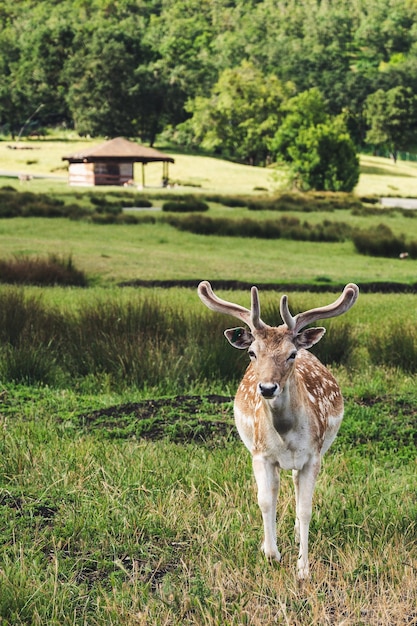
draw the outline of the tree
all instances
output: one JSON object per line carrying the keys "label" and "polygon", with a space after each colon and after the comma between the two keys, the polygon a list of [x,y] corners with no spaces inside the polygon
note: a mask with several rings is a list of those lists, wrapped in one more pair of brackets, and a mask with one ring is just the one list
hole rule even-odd
{"label": "tree", "polygon": [[292,182],[300,188],[333,191],[351,191],[359,180],[359,163],[354,145],[347,131],[343,116],[332,117],[328,114],[323,97],[318,89],[313,88],[290,99],[281,106],[285,116],[271,143],[276,159],[280,158],[289,164]]}
{"label": "tree", "polygon": [[20,53],[19,61],[15,68],[14,74],[16,86],[25,95],[26,105],[26,118],[38,107],[39,113],[36,120],[43,126],[52,126],[62,123],[71,123],[71,118],[66,101],[66,94],[68,90],[68,84],[65,77],[65,66],[72,53],[72,44],[74,37],[74,31],[70,23],[66,23],[64,15],[56,17],[50,25],[47,20],[47,16],[39,10],[39,15],[45,17],[43,22],[40,18],[38,26],[34,29],[32,20],[27,21],[19,43]]}
{"label": "tree", "polygon": [[341,124],[340,120],[336,118],[325,123],[302,129],[293,144],[288,149],[289,156],[292,160],[291,167],[294,182],[301,188],[307,190],[312,189],[322,191],[338,191],[349,192],[353,190],[359,179],[359,162],[354,145],[349,135]]}
{"label": "tree", "polygon": [[399,149],[407,149],[411,145],[415,145],[417,137],[417,97],[410,87],[398,86],[387,91],[379,90],[367,97],[365,113],[369,129],[366,136],[366,143],[374,145],[380,145],[389,149],[393,159],[396,161]]}
{"label": "tree", "polygon": [[140,95],[135,77],[136,69],[149,61],[149,55],[142,48],[134,19],[116,23],[107,21],[102,23],[93,22],[92,27],[88,26],[78,33],[75,43],[77,49],[68,64],[67,73],[69,85],[68,102],[77,131],[81,134],[116,136],[117,135],[134,136],[140,128],[138,121],[141,108]]}
{"label": "tree", "polygon": [[14,38],[12,30],[7,28],[0,31],[0,126],[5,130],[10,132],[13,138],[25,114],[25,97],[21,90],[16,84],[14,73],[14,66],[18,63],[19,55],[19,50]]}
{"label": "tree", "polygon": [[323,96],[317,88],[312,88],[295,96],[282,104],[281,109],[283,116],[283,120],[270,143],[272,152],[277,156],[287,161],[293,161],[289,154],[289,149],[295,142],[301,130],[326,122],[329,118]]}
{"label": "tree", "polygon": [[254,165],[265,163],[269,155],[269,144],[279,123],[281,103],[293,92],[293,86],[289,84],[284,85],[274,76],[265,76],[249,62],[244,62],[237,68],[224,71],[215,85],[210,98],[198,97],[189,104],[189,110],[193,115],[188,124],[192,129],[195,142],[208,149],[216,151],[224,156],[242,161]]}

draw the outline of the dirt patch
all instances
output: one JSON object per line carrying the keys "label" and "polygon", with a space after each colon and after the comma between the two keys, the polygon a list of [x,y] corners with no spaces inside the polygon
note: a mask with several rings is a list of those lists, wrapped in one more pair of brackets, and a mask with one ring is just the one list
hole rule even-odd
{"label": "dirt patch", "polygon": [[196,442],[205,443],[236,437],[236,433],[233,419],[232,398],[228,396],[213,395],[201,396],[186,396],[181,395],[170,398],[153,399],[135,403],[128,403],[105,408],[79,415],[78,419],[81,426],[91,430],[96,430],[102,432],[104,436],[112,438],[122,438],[133,437],[154,440],[165,438],[178,443]]}
{"label": "dirt patch", "polygon": [[[195,443],[216,447],[238,437],[233,416],[233,399],[228,396],[215,395],[197,396],[179,395],[171,398],[151,399],[140,402],[117,405],[81,414],[77,418],[80,426],[108,439],[121,438],[133,438],[153,441],[164,439],[180,444]],[[374,441],[388,449],[398,446],[404,448],[417,445],[416,412],[415,403],[411,398],[402,397],[364,396],[346,401],[346,417],[339,438],[342,445],[352,445],[356,446]],[[366,409],[372,410],[372,422],[368,423],[370,418]],[[365,409],[366,412],[358,413],[357,409]]]}

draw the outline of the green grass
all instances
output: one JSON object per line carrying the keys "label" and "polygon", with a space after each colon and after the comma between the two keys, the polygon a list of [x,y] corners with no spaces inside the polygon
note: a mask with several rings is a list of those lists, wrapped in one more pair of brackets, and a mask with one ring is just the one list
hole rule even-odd
{"label": "green grass", "polygon": [[[79,269],[87,273],[95,282],[106,284],[139,279],[151,280],[166,279],[228,279],[254,282],[287,282],[316,283],[323,277],[330,283],[381,281],[414,283],[417,275],[417,261],[368,257],[357,254],[351,241],[330,244],[281,240],[263,240],[199,235],[183,232],[161,222],[162,214],[146,208],[139,213],[157,220],[155,224],[121,225],[74,222],[65,219],[47,220],[40,218],[0,220],[0,244],[3,256],[49,254],[71,256]],[[253,189],[261,183],[256,177],[265,177],[261,186],[270,189],[271,171],[229,163],[208,157],[177,155],[178,163],[193,178],[203,173],[209,182],[201,188],[183,187],[172,192],[209,192],[243,194],[254,193]],[[359,184],[358,193],[369,196],[378,193],[408,195],[417,195],[417,164],[406,162],[392,163],[388,160],[365,156],[363,160],[364,172]],[[33,150],[12,150],[7,147],[11,142],[0,142],[0,169],[21,170],[53,174],[62,166],[61,157],[90,142],[70,141],[45,141],[27,142]],[[378,215],[353,215],[347,209],[332,212],[286,213],[314,225],[325,220],[346,222],[353,228],[370,229],[382,222],[387,224],[396,236],[405,234],[407,241],[417,239],[417,220],[412,212],[395,211]],[[66,182],[34,179],[28,183],[15,183],[18,189],[50,191],[59,199],[71,204],[74,199],[79,203],[90,206],[91,189],[71,189]],[[229,208],[210,202],[209,216],[215,218],[268,220],[280,218],[282,214],[269,211],[249,211],[244,208]],[[94,189],[98,195],[112,192],[111,202],[116,202],[120,188]],[[156,195],[156,188],[148,191],[155,208],[161,207],[164,201]],[[390,188],[393,178],[401,187],[397,190]],[[176,178],[184,179],[186,173],[182,170]],[[30,165],[24,164],[26,160],[37,161]],[[13,179],[2,179],[6,183]],[[32,153],[38,156],[32,160]]]}
{"label": "green grass", "polygon": [[[262,525],[248,451],[236,438],[230,401],[211,403],[208,394],[233,395],[237,385],[224,372],[228,347],[221,333],[232,320],[205,310],[193,289],[150,289],[116,286],[125,280],[199,279],[233,279],[256,283],[296,282],[314,284],[380,281],[417,282],[416,261],[365,257],[355,254],[352,243],[334,244],[198,236],[177,231],[166,224],[104,225],[64,219],[20,218],[0,220],[1,257],[54,254],[68,258],[91,279],[89,288],[1,287],[2,315],[19,330],[22,298],[33,303],[25,310],[28,338],[17,351],[14,366],[37,372],[50,366],[44,356],[54,332],[76,330],[75,319],[89,319],[90,332],[82,328],[85,343],[107,314],[101,345],[107,358],[106,337],[114,338],[109,355],[118,383],[105,370],[94,374],[91,367],[78,377],[52,377],[51,384],[17,384],[4,377],[0,382],[0,621],[7,626],[146,626],[295,624],[406,625],[417,623],[415,603],[417,547],[416,460],[416,375],[407,371],[407,359],[417,353],[415,294],[363,294],[346,317],[332,321],[322,346],[331,346],[332,337],[344,336],[353,356],[346,364],[331,366],[346,396],[346,415],[339,436],[324,461],[316,492],[310,535],[312,580],[300,586],[296,580],[297,548],[293,541],[294,498],[290,475],[283,472],[277,523],[282,566],[269,566],[260,553]],[[176,156],[174,177],[228,193],[251,193],[260,178],[270,185],[270,172],[211,159]],[[416,195],[417,166],[366,157],[359,187],[364,194],[389,193]],[[0,142],[0,168],[62,175],[60,157],[75,150],[74,143],[34,142],[39,151],[13,151]],[[143,386],[121,375],[125,366],[145,367],[145,339],[152,339],[165,311],[172,311],[168,333],[181,355],[159,343],[152,357],[163,365],[157,378]],[[126,323],[124,313],[140,301],[156,303],[141,337],[134,333],[134,316],[127,318],[129,360],[121,360],[120,326]],[[332,213],[307,213],[306,221],[341,220],[365,228],[377,224],[381,216],[353,216],[343,210]],[[334,294],[295,293],[287,288],[293,313],[334,300]],[[394,231],[417,239],[417,221],[396,212],[381,217]],[[70,202],[73,194],[64,181],[34,180],[18,188],[52,191]],[[267,322],[278,323],[277,307],[281,293],[261,291],[261,306]],[[231,209],[210,203],[209,215],[243,219],[249,212],[243,208]],[[248,307],[249,291],[220,290],[220,295]],[[271,219],[271,211],[249,213],[251,219]],[[213,357],[210,363],[198,363],[209,346]],[[87,352],[73,345],[80,363]],[[78,201],[88,203],[87,192],[79,191]],[[2,343],[2,359],[11,346]],[[37,336],[37,318],[44,321]],[[196,374],[178,377],[179,370]],[[209,373],[201,378],[203,364]]]}
{"label": "green grass", "polygon": [[[91,223],[37,218],[15,218],[0,221],[0,245],[3,257],[10,255],[36,255],[49,254],[71,256],[76,267],[101,284],[113,283],[138,279],[152,280],[165,279],[209,279],[215,283],[216,279],[230,279],[256,283],[299,282],[304,283],[315,282],[320,276],[337,283],[349,282],[390,281],[415,283],[417,274],[417,261],[369,257],[357,254],[351,241],[340,243],[321,243],[284,240],[264,240],[198,235],[179,231],[165,223],[133,225],[100,225]],[[411,238],[417,238],[417,220],[408,220],[406,233]]]}
{"label": "green grass", "polygon": [[[58,625],[89,624],[237,624],[293,623],[303,625],[326,622],[330,618],[336,623],[373,624],[387,622],[405,625],[415,618],[416,501],[414,488],[415,458],[395,455],[391,440],[382,445],[374,461],[371,454],[372,440],[355,442],[350,433],[363,400],[351,379],[352,396],[348,401],[346,421],[333,452],[327,455],[317,488],[311,531],[312,580],[300,587],[295,578],[297,550],[293,540],[294,501],[290,475],[283,474],[277,526],[283,563],[273,568],[264,561],[259,549],[262,532],[249,456],[242,444],[234,440],[219,440],[213,445],[190,443],[182,446],[167,439],[151,441],[122,437],[103,438],[103,432],[81,426],[76,415],[97,402],[89,396],[12,386],[5,390],[0,441],[1,590],[0,613],[4,624]],[[379,419],[379,428],[390,428],[389,412],[370,405],[367,420]],[[119,396],[107,397],[105,403],[121,401]]]}

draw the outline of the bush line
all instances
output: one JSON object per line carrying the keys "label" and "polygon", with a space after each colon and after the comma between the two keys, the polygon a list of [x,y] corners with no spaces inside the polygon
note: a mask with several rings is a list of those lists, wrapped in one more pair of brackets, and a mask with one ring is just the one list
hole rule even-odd
{"label": "bush line", "polygon": [[180,230],[191,232],[195,234],[240,237],[253,237],[265,239],[276,239],[281,238],[305,241],[330,242],[338,242],[346,240],[351,232],[350,226],[343,222],[332,222],[325,220],[320,224],[312,225],[295,217],[284,216],[277,220],[266,220],[258,221],[249,219],[237,220],[225,218],[212,218],[199,215],[180,218],[172,216],[165,218],[166,222]]}
{"label": "bush line", "polygon": [[[417,258],[417,241],[407,241],[405,235],[395,235],[385,223],[369,230],[353,229],[348,223],[325,220],[320,224],[313,225],[294,217],[284,216],[277,220],[264,220],[212,218],[198,214],[184,217],[167,216],[162,219],[175,228],[201,235],[233,236],[272,239],[280,238],[304,241],[329,242],[342,242],[350,238],[358,253],[371,256],[396,257],[404,253],[413,259]],[[124,213],[123,208],[136,207],[151,208],[152,202],[141,194],[135,194],[118,191],[110,191],[102,194],[93,191],[82,196],[91,205],[67,204],[62,200],[43,194],[16,191],[11,185],[0,188],[0,218],[23,217],[42,217],[78,219],[87,219],[97,224],[133,224],[156,223],[156,216]],[[383,209],[375,207],[375,198],[357,198],[351,194],[335,193],[283,193],[273,197],[261,196],[257,198],[249,197],[211,195],[198,197],[188,194],[168,194],[155,195],[164,199],[163,211],[167,213],[205,213],[209,207],[206,201],[215,202],[231,207],[246,207],[250,210],[287,211],[309,212],[348,209],[355,215],[391,214],[395,209]],[[401,211],[408,217],[414,217],[414,213]]]}

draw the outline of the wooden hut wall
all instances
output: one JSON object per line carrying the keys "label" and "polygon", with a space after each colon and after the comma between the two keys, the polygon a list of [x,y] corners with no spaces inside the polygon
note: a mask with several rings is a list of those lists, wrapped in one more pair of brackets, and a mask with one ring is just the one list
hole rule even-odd
{"label": "wooden hut wall", "polygon": [[94,185],[123,185],[133,179],[133,163],[104,162],[99,164],[99,162],[94,164]]}
{"label": "wooden hut wall", "polygon": [[94,186],[94,163],[69,163],[69,184],[73,186]]}

